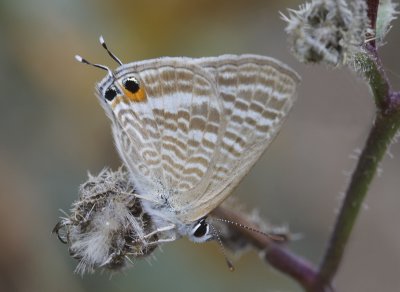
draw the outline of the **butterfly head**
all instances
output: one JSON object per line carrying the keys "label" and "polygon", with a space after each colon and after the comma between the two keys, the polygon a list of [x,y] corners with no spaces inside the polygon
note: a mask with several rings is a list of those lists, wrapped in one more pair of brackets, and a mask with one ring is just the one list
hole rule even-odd
{"label": "butterfly head", "polygon": [[131,73],[131,74],[118,77],[114,76],[107,76],[98,84],[97,89],[97,94],[102,104],[106,105],[112,109],[116,108],[118,104],[123,103],[128,104],[132,102],[145,102],[147,98],[145,90],[140,81],[138,77]]}
{"label": "butterfly head", "polygon": [[115,60],[120,66],[114,71],[106,66],[99,64],[92,63],[78,55],[74,56],[78,62],[90,65],[101,69],[107,71],[107,75],[96,87],[98,96],[101,103],[109,114],[119,103],[142,102],[147,100],[146,93],[136,73],[132,73],[126,74],[123,69],[124,65],[108,48],[102,36],[100,38],[100,43],[114,61]]}

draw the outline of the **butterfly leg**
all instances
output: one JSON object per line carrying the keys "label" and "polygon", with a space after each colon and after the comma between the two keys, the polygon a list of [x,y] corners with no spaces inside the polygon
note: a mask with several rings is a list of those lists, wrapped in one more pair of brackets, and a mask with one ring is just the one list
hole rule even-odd
{"label": "butterfly leg", "polygon": [[[176,228],[177,227],[173,224],[159,228],[144,236],[144,238],[148,238],[152,236],[161,232],[164,232],[172,230]],[[149,245],[157,245],[161,243],[171,242],[176,240],[176,238],[175,234],[173,234],[169,237],[165,238],[160,238],[155,241],[149,243]]]}
{"label": "butterfly leg", "polygon": [[169,238],[157,239],[159,240],[151,242],[147,245],[157,245],[161,243],[173,242],[174,241],[178,238],[174,237],[176,236],[172,236]]}
{"label": "butterfly leg", "polygon": [[169,225],[164,227],[158,228],[154,231],[153,231],[150,233],[144,236],[144,238],[148,238],[160,232],[168,231],[174,229],[176,226],[173,224]]}

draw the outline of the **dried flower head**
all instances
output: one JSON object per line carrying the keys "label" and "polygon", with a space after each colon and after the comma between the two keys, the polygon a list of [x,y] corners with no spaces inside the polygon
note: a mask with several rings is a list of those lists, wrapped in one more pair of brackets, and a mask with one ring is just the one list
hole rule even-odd
{"label": "dried flower head", "polygon": [[97,268],[101,267],[113,270],[118,270],[128,265],[133,257],[142,257],[151,254],[157,246],[157,234],[151,232],[154,230],[150,217],[143,211],[141,203],[134,195],[134,188],[129,179],[128,174],[121,169],[116,172],[105,169],[97,176],[89,175],[88,181],[81,185],[79,191],[80,197],[73,205],[70,216],[64,218],[55,226],[54,231],[62,242],[68,244],[71,256],[79,260],[76,272],[81,273],[92,272]]}
{"label": "dried flower head", "polygon": [[289,16],[282,15],[282,19],[289,23],[285,29],[288,34],[292,50],[301,62],[310,63],[324,63],[333,66],[339,66],[347,63],[348,58],[360,51],[361,47],[364,43],[369,23],[367,15],[367,7],[364,0],[354,0],[350,6],[343,0],[316,0],[301,6],[298,10],[289,10]]}

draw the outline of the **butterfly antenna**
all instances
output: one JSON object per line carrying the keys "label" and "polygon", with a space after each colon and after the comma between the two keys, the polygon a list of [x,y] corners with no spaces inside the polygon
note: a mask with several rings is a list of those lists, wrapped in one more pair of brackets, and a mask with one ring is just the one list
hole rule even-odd
{"label": "butterfly antenna", "polygon": [[246,229],[253,232],[263,235],[275,241],[286,241],[287,239],[287,237],[282,235],[269,234],[259,230],[242,224],[232,221],[224,219],[219,218],[215,218],[215,220],[234,225],[241,228]]}
{"label": "butterfly antenna", "polygon": [[112,77],[114,76],[112,71],[106,66],[98,64],[92,63],[88,61],[82,57],[78,55],[75,55],[75,58],[78,62],[89,65],[99,68],[108,72],[108,74]]}
{"label": "butterfly antenna", "polygon": [[218,242],[222,253],[224,257],[226,262],[229,269],[229,270],[233,272],[235,269],[235,268],[232,263],[228,258],[226,254],[226,252],[224,246],[217,230],[212,224],[210,224],[208,225],[212,228],[214,236],[215,236]]}
{"label": "butterfly antenna", "polygon": [[119,65],[123,65],[123,64],[119,58],[109,50],[103,37],[104,36],[100,36],[99,39],[100,43],[102,46],[107,52],[112,59],[116,61]]}

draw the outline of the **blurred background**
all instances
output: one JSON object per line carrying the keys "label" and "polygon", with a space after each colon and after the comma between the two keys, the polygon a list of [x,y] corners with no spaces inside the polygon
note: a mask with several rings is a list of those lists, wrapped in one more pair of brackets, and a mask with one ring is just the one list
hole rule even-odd
{"label": "blurred background", "polygon": [[[272,56],[286,62],[302,75],[298,101],[277,139],[234,193],[249,208],[257,207],[263,217],[276,224],[288,223],[293,232],[302,234],[303,238],[290,244],[290,249],[316,263],[320,260],[351,170],[355,164],[353,157],[364,142],[373,119],[373,101],[364,82],[346,69],[333,70],[318,66],[303,66],[291,56],[278,12],[297,7],[301,1],[269,1],[259,0],[217,1],[211,0],[191,1],[181,0],[137,1],[73,1],[51,0],[21,1],[1,0],[0,5],[0,197],[0,291],[281,291],[302,291],[295,282],[261,262],[256,253],[248,253],[235,263],[236,271],[231,274],[216,243],[197,245],[183,239],[157,250],[155,260],[137,262],[135,267],[111,278],[106,272],[82,277],[73,273],[77,262],[69,257],[67,248],[50,232],[62,214],[59,209],[68,210],[77,196],[78,186],[86,180],[88,171],[96,174],[105,166],[116,168],[121,164],[113,145],[109,122],[94,95],[94,84],[104,76],[104,72],[78,63],[72,58],[77,53],[94,62],[117,67],[98,43],[98,35],[103,35],[114,53],[124,62],[128,62],[167,55],[200,57],[231,53],[254,53]],[[400,232],[397,226],[400,216],[400,199],[398,188],[400,145],[394,144],[382,164],[380,175],[374,180],[336,280],[338,291],[394,291],[400,289]],[[399,24],[397,20],[381,53],[395,88],[399,90]]]}

